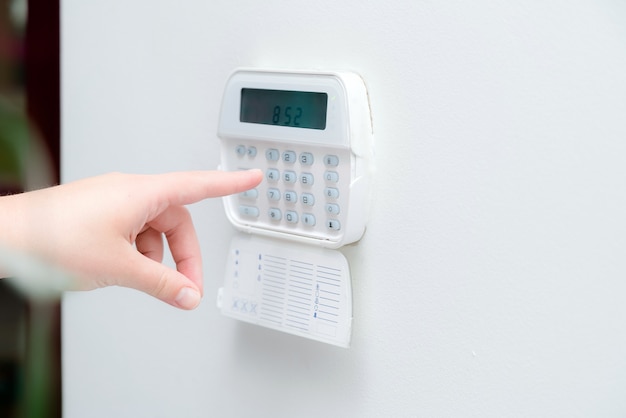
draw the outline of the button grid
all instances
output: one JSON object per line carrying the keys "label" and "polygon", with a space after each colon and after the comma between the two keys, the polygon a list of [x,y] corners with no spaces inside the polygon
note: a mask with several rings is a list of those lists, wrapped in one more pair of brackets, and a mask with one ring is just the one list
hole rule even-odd
{"label": "button grid", "polygon": [[255,145],[236,144],[232,152],[240,161],[240,168],[261,168],[265,174],[265,179],[257,188],[238,194],[238,214],[250,222],[265,224],[271,228],[297,230],[313,235],[335,234],[341,230],[342,203],[341,162],[349,157],[346,151],[331,149],[326,149],[322,152],[316,152],[291,146],[283,149],[276,147],[264,147],[255,142]]}

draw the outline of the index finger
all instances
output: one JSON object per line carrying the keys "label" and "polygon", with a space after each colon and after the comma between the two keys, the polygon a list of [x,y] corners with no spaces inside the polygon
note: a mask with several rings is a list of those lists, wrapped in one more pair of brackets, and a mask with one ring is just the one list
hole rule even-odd
{"label": "index finger", "polygon": [[258,169],[250,169],[252,170],[225,172],[227,171],[200,171],[178,172],[156,175],[157,181],[158,195],[165,200],[171,205],[185,205],[197,202],[204,199],[223,196],[241,192],[255,187],[262,181],[263,175],[262,171]]}

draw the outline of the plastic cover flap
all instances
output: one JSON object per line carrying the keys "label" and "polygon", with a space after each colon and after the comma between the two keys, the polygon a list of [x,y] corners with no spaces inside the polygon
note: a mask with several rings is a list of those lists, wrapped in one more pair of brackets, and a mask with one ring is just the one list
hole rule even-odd
{"label": "plastic cover flap", "polygon": [[352,319],[351,277],[347,260],[339,251],[239,233],[232,238],[226,265],[224,283],[218,294],[218,306],[224,315],[240,320],[341,347],[348,347],[350,343]]}

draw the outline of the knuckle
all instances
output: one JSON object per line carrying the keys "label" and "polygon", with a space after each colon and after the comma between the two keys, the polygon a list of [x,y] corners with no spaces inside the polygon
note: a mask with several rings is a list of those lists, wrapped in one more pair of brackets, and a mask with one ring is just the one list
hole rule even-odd
{"label": "knuckle", "polygon": [[168,270],[164,267],[160,269],[159,276],[154,285],[152,295],[162,300],[166,295],[169,280],[168,279]]}

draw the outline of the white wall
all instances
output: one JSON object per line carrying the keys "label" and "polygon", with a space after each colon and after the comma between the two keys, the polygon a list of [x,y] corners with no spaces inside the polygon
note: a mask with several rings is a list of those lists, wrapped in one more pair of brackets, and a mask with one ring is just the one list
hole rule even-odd
{"label": "white wall", "polygon": [[67,295],[64,301],[63,337],[64,405],[66,417],[369,416],[624,416],[626,412],[626,215],[626,7],[619,1],[462,2],[331,0],[304,1],[200,0],[64,0],[62,5],[63,95],[63,181],[110,171],[153,172],[217,167],[216,125],[223,86],[229,73],[238,66],[347,69],[359,72],[369,85],[377,145],[373,216],[363,241],[344,250],[353,268],[354,322],[352,349],[345,350],[248,325],[220,316],[213,301],[222,280],[227,243],[232,233],[219,201],[208,201],[191,207],[201,239],[205,263],[205,300],[195,312],[181,312],[132,290],[114,289]]}

